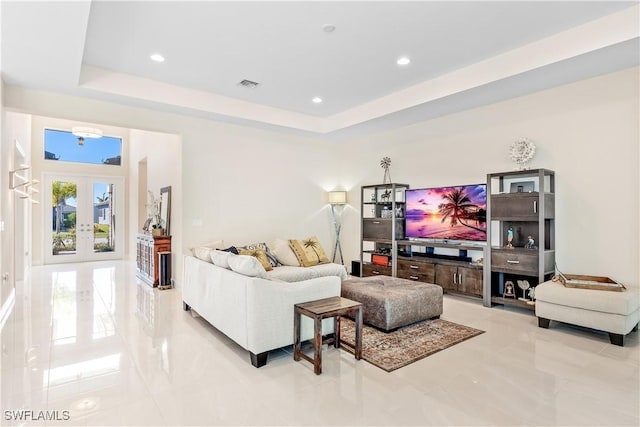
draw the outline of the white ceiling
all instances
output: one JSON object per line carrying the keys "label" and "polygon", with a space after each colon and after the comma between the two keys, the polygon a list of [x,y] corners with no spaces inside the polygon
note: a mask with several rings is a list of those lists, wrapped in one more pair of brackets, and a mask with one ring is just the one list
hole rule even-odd
{"label": "white ceiling", "polygon": [[[495,2],[241,2],[134,1],[14,2],[2,1],[2,77],[7,83],[227,121],[340,136],[352,136],[396,127],[639,64],[639,1]],[[237,85],[243,78],[261,83],[258,88],[250,89]],[[411,58],[411,64],[400,68],[395,61],[402,54]],[[155,51],[167,57],[161,65],[148,58]],[[336,25],[333,33],[323,32],[323,24]],[[315,95],[325,99],[320,105],[310,102]]]}

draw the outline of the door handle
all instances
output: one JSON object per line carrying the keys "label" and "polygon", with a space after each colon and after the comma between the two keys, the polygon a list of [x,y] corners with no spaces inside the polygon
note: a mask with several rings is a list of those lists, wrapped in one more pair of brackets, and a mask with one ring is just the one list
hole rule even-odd
{"label": "door handle", "polygon": [[409,276],[409,279],[413,280],[417,280],[420,278],[417,276],[411,276],[413,275]]}
{"label": "door handle", "polygon": [[538,213],[538,203],[537,201],[533,201],[533,211],[534,213]]}
{"label": "door handle", "polygon": [[512,264],[518,264],[521,262],[518,260],[508,260],[505,262]]}
{"label": "door handle", "polygon": [[411,265],[410,264],[410,268],[415,270],[419,269],[419,266]]}

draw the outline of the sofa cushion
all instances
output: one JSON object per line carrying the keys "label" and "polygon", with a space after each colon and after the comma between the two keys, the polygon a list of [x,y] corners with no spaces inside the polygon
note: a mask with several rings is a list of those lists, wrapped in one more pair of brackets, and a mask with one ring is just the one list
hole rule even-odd
{"label": "sofa cushion", "polygon": [[229,257],[237,256],[233,252],[220,250],[213,250],[210,254],[212,263],[217,266],[227,269],[231,268],[228,261]]}
{"label": "sofa cushion", "polygon": [[309,267],[306,268],[317,273],[316,277],[335,276],[340,277],[342,281],[347,279],[347,272],[345,266],[341,264],[333,263],[327,263]]}
{"label": "sofa cushion", "polygon": [[272,280],[278,280],[286,282],[297,282],[314,278],[319,277],[318,273],[310,268],[301,267],[297,266],[281,266],[275,268],[267,273],[268,278]]}
{"label": "sofa cushion", "polygon": [[281,265],[278,260],[267,245],[266,243],[253,243],[255,244],[244,245],[246,246],[237,247],[238,251],[243,250],[248,250],[259,249],[263,250],[268,260],[272,267],[276,267]]}
{"label": "sofa cushion", "polygon": [[221,249],[225,243],[221,240],[197,246],[190,249],[195,257],[201,260],[212,263],[211,255],[211,251],[215,249]]}
{"label": "sofa cushion", "polygon": [[299,267],[300,263],[296,255],[291,248],[288,240],[280,239],[276,239],[273,243],[272,248],[272,252],[276,257],[281,264],[285,266],[290,266]]}
{"label": "sofa cushion", "polygon": [[256,248],[252,249],[240,249],[239,252],[240,255],[246,255],[254,257],[261,263],[265,271],[269,271],[273,269],[273,267],[268,259],[265,251],[261,249]]}
{"label": "sofa cushion", "polygon": [[229,266],[233,271],[246,276],[262,278],[267,279],[267,274],[264,268],[258,259],[252,256],[246,255],[236,255],[228,258]]}
{"label": "sofa cushion", "polygon": [[326,263],[330,262],[329,261],[324,251],[317,238],[314,236],[303,240],[289,240],[289,244],[299,261],[301,266],[306,267]]}

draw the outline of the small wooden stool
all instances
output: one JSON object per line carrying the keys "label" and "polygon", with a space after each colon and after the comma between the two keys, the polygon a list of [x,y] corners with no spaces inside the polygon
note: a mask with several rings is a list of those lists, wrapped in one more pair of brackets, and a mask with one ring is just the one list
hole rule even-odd
{"label": "small wooden stool", "polygon": [[[362,331],[363,307],[361,303],[340,297],[332,297],[324,299],[297,304],[294,305],[294,360],[298,361],[302,358],[308,361],[314,365],[314,373],[317,375],[321,374],[322,328],[322,320],[326,318],[334,318],[334,334],[333,343],[335,348],[339,348],[340,344],[340,317],[349,314],[354,316],[355,320],[355,343],[354,354],[356,359],[360,361],[362,354]],[[300,334],[300,326],[302,313],[314,320],[314,340],[313,344],[314,354],[313,359],[302,353]]]}

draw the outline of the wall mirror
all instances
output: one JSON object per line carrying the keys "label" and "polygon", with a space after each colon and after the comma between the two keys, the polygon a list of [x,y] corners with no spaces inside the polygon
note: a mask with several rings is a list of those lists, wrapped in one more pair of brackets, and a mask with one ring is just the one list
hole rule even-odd
{"label": "wall mirror", "polygon": [[167,186],[160,189],[160,219],[162,227],[165,231],[165,235],[170,235],[170,227],[171,205],[171,186]]}

